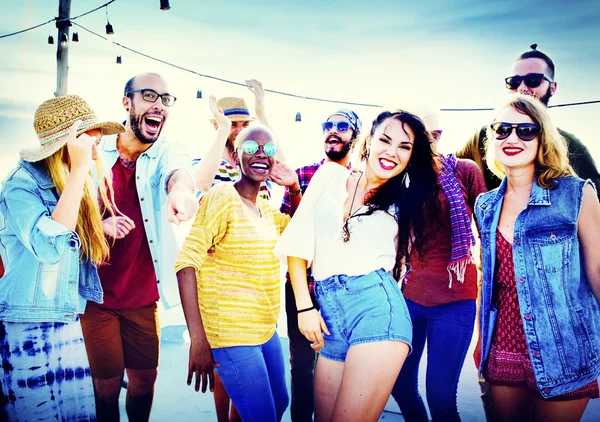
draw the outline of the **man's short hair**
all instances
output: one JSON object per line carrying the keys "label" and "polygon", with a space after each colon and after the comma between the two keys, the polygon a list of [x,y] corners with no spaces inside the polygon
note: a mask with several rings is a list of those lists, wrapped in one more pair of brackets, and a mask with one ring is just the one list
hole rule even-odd
{"label": "man's short hair", "polygon": [[536,58],[544,60],[547,65],[549,76],[553,81],[554,79],[555,67],[553,62],[549,56],[542,52],[536,49],[531,50],[526,52],[520,55],[516,60],[521,60],[525,59]]}

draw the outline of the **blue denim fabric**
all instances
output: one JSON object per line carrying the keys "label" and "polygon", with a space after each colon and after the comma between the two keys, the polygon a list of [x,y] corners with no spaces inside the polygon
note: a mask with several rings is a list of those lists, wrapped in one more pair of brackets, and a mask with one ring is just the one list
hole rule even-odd
{"label": "blue denim fabric", "polygon": [[[180,303],[179,293],[174,270],[176,256],[181,246],[178,242],[172,224],[167,221],[166,211],[167,185],[170,177],[175,170],[183,169],[191,173],[191,158],[181,145],[158,140],[138,157],[136,164],[136,185],[148,243],[153,260],[159,288],[164,304],[167,309]],[[105,137],[102,142],[100,149],[103,159],[109,168],[113,167],[119,157],[116,143],[117,137]]]}
{"label": "blue denim fabric", "polygon": [[[565,177],[557,180],[553,189],[547,190],[534,183],[527,206],[516,218],[514,229],[513,251],[516,283],[522,320],[532,365],[539,390],[544,398],[560,395],[577,389],[597,379],[600,374],[600,309],[587,280],[580,255],[580,246],[577,233],[579,216],[585,184],[590,182],[576,177]],[[496,232],[506,186],[505,178],[499,188],[479,196],[475,209],[481,237],[483,281],[481,296],[481,321],[482,361],[480,367],[480,375],[487,363],[496,321],[497,312],[492,301],[496,261]]]}
{"label": "blue denim fabric", "polygon": [[80,261],[80,239],[75,232],[52,220],[51,215],[57,203],[58,197],[43,162],[31,163],[20,160],[18,165],[6,178],[0,196],[0,253],[7,271],[0,281],[0,320],[16,322],[74,322],[78,313],[84,312],[86,300],[102,303],[103,294],[96,268],[88,261]]}
{"label": "blue denim fabric", "polygon": [[254,346],[238,346],[213,349],[213,355],[216,363],[221,365],[215,369],[241,418],[245,422],[265,422],[280,421],[289,403],[285,374],[283,354],[279,337],[276,331],[271,339],[262,345]]}
{"label": "blue denim fabric", "polygon": [[391,394],[397,402],[405,420],[411,422],[427,422],[428,418],[424,403],[418,389],[418,369],[427,342],[426,394],[432,422],[445,422],[460,421],[457,405],[457,393],[459,378],[474,329],[476,307],[475,300],[468,300],[429,307],[420,305],[407,299],[406,301],[413,325],[413,353],[407,357]]}
{"label": "blue denim fabric", "polygon": [[315,297],[320,307],[321,314],[331,335],[324,334],[325,347],[321,349],[320,355],[328,359],[344,362],[349,348],[356,344],[389,340],[399,340],[411,346],[412,336],[412,326],[404,298],[397,283],[392,276],[383,269],[379,269],[368,274],[358,276],[336,275],[315,283]]}

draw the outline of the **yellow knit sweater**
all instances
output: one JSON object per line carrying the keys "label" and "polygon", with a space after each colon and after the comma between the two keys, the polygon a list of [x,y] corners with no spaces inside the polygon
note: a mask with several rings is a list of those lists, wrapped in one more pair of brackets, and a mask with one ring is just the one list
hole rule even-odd
{"label": "yellow knit sweater", "polygon": [[257,197],[257,204],[261,212],[261,218],[254,216],[244,204],[232,184],[219,184],[210,189],[202,199],[192,227],[176,260],[175,272],[187,267],[195,268],[197,280],[199,305],[207,338],[213,348],[263,344],[269,340],[274,332],[280,309],[280,265],[272,251],[275,244],[289,221],[289,216],[282,214],[262,198]]}

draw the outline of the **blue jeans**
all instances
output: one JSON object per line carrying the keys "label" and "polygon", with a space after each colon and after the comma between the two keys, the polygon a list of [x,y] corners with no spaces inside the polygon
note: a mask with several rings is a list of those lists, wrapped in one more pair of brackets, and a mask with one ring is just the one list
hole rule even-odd
{"label": "blue jeans", "polygon": [[447,422],[460,421],[457,405],[457,391],[459,378],[474,329],[476,307],[475,300],[468,300],[430,307],[423,306],[406,299],[413,325],[413,352],[407,357],[391,394],[397,402],[406,421],[428,422],[427,411],[418,389],[418,368],[427,341],[426,397],[433,422],[442,421]]}
{"label": "blue jeans", "polygon": [[216,370],[240,416],[244,422],[263,422],[280,421],[289,401],[285,377],[283,354],[278,334],[275,332],[269,341],[261,345],[255,346],[239,346],[213,349],[214,361],[220,365]]}

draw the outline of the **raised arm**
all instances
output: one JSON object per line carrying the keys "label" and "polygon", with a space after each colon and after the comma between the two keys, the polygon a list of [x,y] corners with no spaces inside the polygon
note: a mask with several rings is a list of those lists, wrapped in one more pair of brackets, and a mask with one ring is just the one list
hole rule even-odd
{"label": "raised arm", "polygon": [[217,124],[217,131],[215,140],[200,162],[193,167],[193,176],[196,189],[205,192],[211,187],[215,176],[219,168],[228,137],[231,131],[231,120],[224,115],[222,110],[217,107],[217,101],[215,96],[211,95],[209,99],[209,106],[211,113]]}
{"label": "raised arm", "polygon": [[[261,82],[255,79],[250,79],[245,81],[250,91],[254,94],[255,100],[255,110],[260,123],[268,127],[274,134],[274,130],[268,121],[265,108],[265,92]],[[278,145],[278,149],[276,157],[278,160],[285,161],[285,155],[282,148],[280,143],[277,141]]]}

